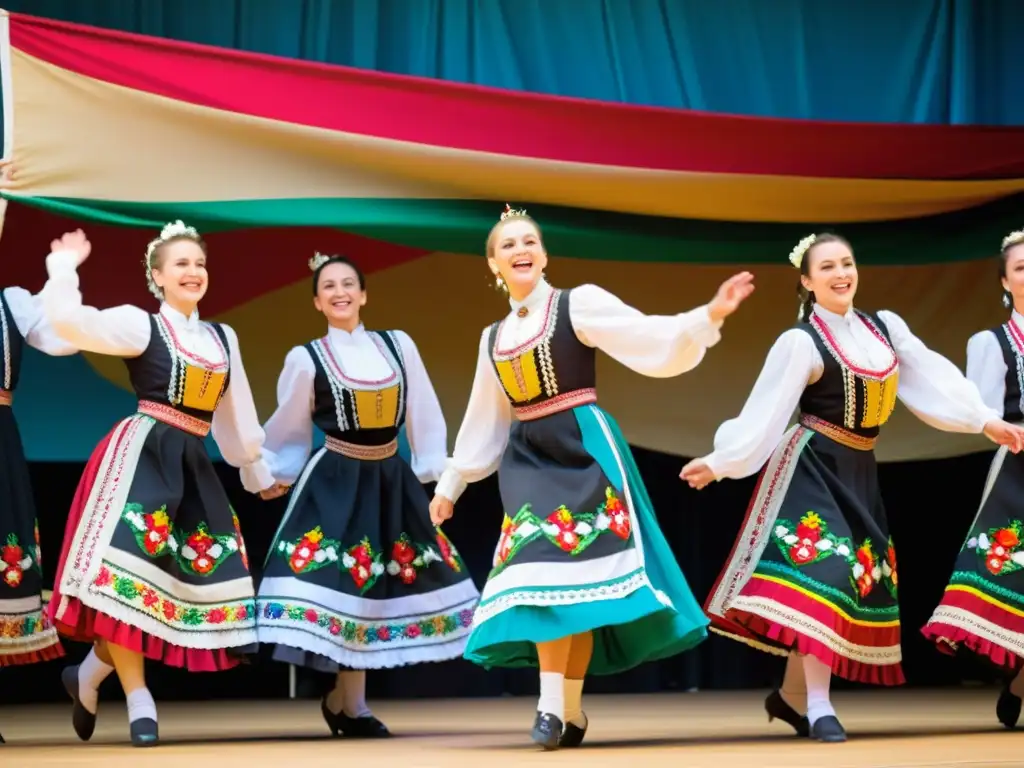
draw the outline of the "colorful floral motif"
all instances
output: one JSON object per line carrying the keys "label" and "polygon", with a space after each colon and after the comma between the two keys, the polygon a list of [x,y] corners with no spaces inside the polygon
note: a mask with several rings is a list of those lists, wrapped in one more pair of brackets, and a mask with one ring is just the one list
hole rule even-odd
{"label": "colorful floral motif", "polygon": [[22,547],[19,539],[16,534],[12,533],[7,536],[6,542],[0,549],[0,577],[5,585],[12,588],[20,586],[23,580],[25,572],[33,568],[40,570],[38,559],[38,546],[33,546],[28,552]]}
{"label": "colorful floral motif", "polygon": [[170,599],[161,591],[138,578],[124,572],[118,573],[108,564],[104,564],[91,584],[94,591],[106,594],[147,613],[167,625],[194,628],[206,625],[218,625],[250,621],[255,617],[254,600],[239,600],[217,606],[199,605]]}
{"label": "colorful floral motif", "polygon": [[511,519],[506,514],[503,523],[494,565],[496,569],[505,566],[525,545],[542,536],[569,554],[575,556],[583,552],[600,536],[609,531],[624,541],[629,539],[632,531],[629,513],[612,488],[608,487],[605,492],[605,500],[593,513],[574,513],[563,504],[543,519],[533,513],[531,504],[525,504]]}
{"label": "colorful floral motif", "polygon": [[1024,568],[1024,553],[1021,549],[1022,527],[1021,520],[1012,520],[1006,527],[992,528],[969,538],[965,545],[965,549],[972,550],[984,558],[986,568],[993,576],[1006,575]]}
{"label": "colorful floral motif", "polygon": [[44,610],[39,612],[26,615],[12,616],[0,616],[0,639],[14,640],[40,634],[53,630]]}
{"label": "colorful floral motif", "polygon": [[850,567],[850,582],[854,595],[859,598],[866,598],[879,583],[884,583],[893,598],[897,595],[898,576],[896,569],[896,555],[891,539],[888,543],[885,559],[880,561],[870,538],[865,539],[858,548],[849,537],[838,537],[829,530],[826,521],[813,511],[807,511],[795,526],[791,521],[782,519],[777,521],[774,531],[775,540],[786,561],[794,567],[805,567],[819,562],[829,557],[836,556],[843,558]]}
{"label": "colorful floral motif", "polygon": [[[207,523],[200,523],[194,532],[184,535],[175,527],[164,506],[147,514],[140,503],[127,503],[121,516],[132,531],[140,548],[151,558],[157,558],[169,553],[183,569],[201,576],[213,574],[229,556],[244,549],[236,517],[233,512],[235,532],[231,534],[215,534],[210,532]],[[243,561],[247,564],[247,558],[243,555]]]}
{"label": "colorful floral motif", "polygon": [[391,560],[387,564],[386,569],[388,574],[400,578],[403,583],[410,585],[416,580],[418,571],[427,567],[433,562],[442,562],[444,558],[430,545],[417,545],[413,543],[406,533],[402,533],[392,546]]}
{"label": "colorful floral motif", "polygon": [[338,562],[341,545],[337,540],[326,538],[319,525],[294,542],[280,541],[277,546],[277,551],[288,559],[289,566],[295,574],[308,573]]}
{"label": "colorful floral motif", "polygon": [[361,594],[365,594],[376,582],[379,577],[385,570],[380,553],[375,552],[368,538],[364,537],[360,543],[349,548],[342,556],[342,564],[348,570]]}
{"label": "colorful floral motif", "polygon": [[403,640],[414,640],[419,637],[444,636],[472,626],[473,612],[470,608],[444,613],[407,622],[400,621],[375,623],[368,623],[346,619],[311,606],[272,601],[260,605],[261,620],[275,620],[298,621],[314,625],[347,642],[366,646]]}
{"label": "colorful floral motif", "polygon": [[455,547],[441,529],[437,527],[436,532],[436,539],[440,552],[442,560],[456,573],[460,573],[463,568],[461,557]]}
{"label": "colorful floral motif", "polygon": [[238,551],[243,563],[243,567],[247,570],[249,569],[249,564],[246,546],[245,545],[241,530],[240,522],[235,511],[232,509],[232,519],[235,531],[237,537]]}

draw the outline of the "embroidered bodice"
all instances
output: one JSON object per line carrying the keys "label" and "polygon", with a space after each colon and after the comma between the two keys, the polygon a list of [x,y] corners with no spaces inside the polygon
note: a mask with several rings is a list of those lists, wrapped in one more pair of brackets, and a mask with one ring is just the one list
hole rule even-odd
{"label": "embroidered bodice", "polygon": [[1009,321],[992,330],[998,342],[1005,367],[1004,382],[1002,402],[1003,418],[1009,421],[1018,423],[1024,420],[1024,402],[1021,397],[1024,392],[1024,333],[1013,317]]}
{"label": "embroidered bodice", "polygon": [[899,377],[899,362],[884,325],[879,319],[857,311],[855,322],[860,322],[889,352],[878,356],[883,365],[868,367],[853,361],[841,342],[817,313],[812,314],[810,321],[796,326],[810,334],[823,361],[823,370],[819,379],[805,388],[799,400],[800,412],[864,437],[875,437],[891,415],[896,405]]}

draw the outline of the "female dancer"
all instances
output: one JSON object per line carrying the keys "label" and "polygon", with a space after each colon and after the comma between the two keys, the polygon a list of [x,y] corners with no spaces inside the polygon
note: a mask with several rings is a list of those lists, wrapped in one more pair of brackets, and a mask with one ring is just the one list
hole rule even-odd
{"label": "female dancer", "polygon": [[54,333],[44,316],[41,299],[18,287],[9,287],[0,291],[0,339],[4,353],[0,366],[0,453],[3,457],[0,467],[0,667],[28,664],[63,657],[63,650],[56,630],[45,613],[42,600],[42,573],[38,528],[29,471],[12,405],[14,392],[18,385],[23,352],[26,344],[49,355],[62,356],[74,354],[77,350]]}
{"label": "female dancer", "polygon": [[[941,602],[922,631],[942,651],[951,653],[961,645],[1010,673],[1017,673],[1001,692],[996,707],[997,718],[1008,728],[1016,727],[1024,695],[1024,619],[1024,555],[1021,501],[1024,497],[1024,455],[1010,455],[1005,447],[998,449],[990,467],[979,510],[955,564],[955,568]],[[1013,310],[1005,325],[973,335],[967,345],[967,377],[976,384],[987,405],[1015,424],[1024,421],[1024,313],[1024,229],[1007,235],[1002,243],[999,267],[1004,306]]]}
{"label": "female dancer", "polygon": [[[296,482],[285,516],[275,536],[258,593],[257,629],[261,644],[275,644],[274,659],[337,674],[335,687],[321,702],[321,712],[333,734],[369,738],[390,736],[386,727],[372,715],[365,701],[365,670],[458,658],[462,654],[479,594],[452,543],[430,522],[429,499],[420,482],[435,482],[443,469],[447,451],[445,419],[417,348],[406,332],[364,330],[359,314],[367,299],[365,276],[355,264],[343,257],[317,254],[312,260],[314,305],[328,321],[326,336],[289,351],[278,384],[278,408],[266,425],[265,456],[278,483],[274,491],[278,495]],[[397,455],[397,435],[404,422],[412,452],[412,467]],[[326,445],[309,456],[314,425],[326,434]]]}
{"label": "female dancer", "polygon": [[[613,418],[595,405],[595,348],[637,371],[652,377],[671,377],[696,367],[717,339],[720,325],[753,290],[752,275],[745,272],[725,282],[709,305],[675,316],[645,316],[594,284],[563,291],[551,287],[542,276],[548,260],[538,225],[524,212],[507,209],[488,236],[485,252],[498,286],[508,291],[512,312],[482,332],[472,393],[451,461],[438,484],[430,510],[435,523],[448,519],[466,484],[486,477],[497,468],[505,517],[491,572],[474,619],[465,657],[486,667],[540,666],[540,697],[531,738],[545,748],[580,745],[588,725],[580,700],[585,673],[611,674],[692,648],[706,637],[706,623],[661,532],[628,447]],[[513,410],[520,422],[509,430]]]}
{"label": "female dancer", "polygon": [[149,290],[163,302],[157,315],[129,305],[102,310],[83,305],[76,272],[91,250],[81,230],[54,241],[46,264],[50,277],[43,291],[44,311],[57,332],[83,350],[124,357],[138,402],[138,412],[120,422],[95,450],[85,470],[70,512],[51,608],[58,631],[72,639],[96,643],[85,663],[65,670],[64,682],[75,704],[73,723],[80,738],[88,740],[94,728],[98,685],[114,666],[126,694],[132,744],[144,747],[158,742],[157,711],[144,677],[144,657],[193,671],[223,670],[239,663],[238,655],[256,648],[254,591],[238,522],[202,441],[211,430],[226,461],[244,468],[245,487],[254,493],[272,487],[273,479],[260,457],[263,438],[234,331],[225,325],[200,322],[196,308],[208,287],[206,248],[197,231],[179,221],[166,226],[148,246],[145,263]]}
{"label": "female dancer", "polygon": [[[859,279],[851,246],[837,235],[819,234],[802,239],[789,258],[800,271],[801,308],[798,325],[782,334],[770,350],[763,369],[739,417],[723,424],[715,435],[715,452],[686,464],[680,476],[698,490],[715,479],[746,477],[765,465],[734,550],[706,604],[713,630],[767,651],[788,655],[787,683],[803,671],[806,684],[806,719],[796,712],[801,703],[785,698],[792,690],[786,685],[766,700],[768,714],[790,723],[799,733],[826,742],[845,741],[845,733],[829,701],[830,674],[857,681],[892,685],[902,683],[895,555],[878,486],[873,448],[881,426],[888,420],[898,396],[921,420],[941,430],[979,433],[1019,451],[1024,432],[1000,420],[953,364],[924,345],[897,314],[886,311],[871,315],[852,308]],[[796,406],[800,411],[799,424],[783,433]]]}

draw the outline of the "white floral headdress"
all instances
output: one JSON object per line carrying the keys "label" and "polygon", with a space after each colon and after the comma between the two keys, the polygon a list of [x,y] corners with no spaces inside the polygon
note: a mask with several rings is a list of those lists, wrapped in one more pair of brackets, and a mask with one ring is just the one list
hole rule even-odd
{"label": "white floral headdress", "polygon": [[316,252],[314,256],[308,261],[308,265],[311,271],[315,272],[322,266],[333,258],[335,257],[332,256]]}
{"label": "white floral headdress", "polygon": [[1010,233],[1003,238],[1001,247],[1004,251],[1011,246],[1019,243],[1024,242],[1024,230],[1018,230]]}
{"label": "white floral headdress", "polygon": [[812,234],[802,239],[791,251],[789,257],[789,261],[795,268],[800,269],[802,264],[803,259],[809,249],[816,241],[816,235]]}
{"label": "white floral headdress", "polygon": [[500,216],[500,221],[503,221],[510,217],[525,216],[527,213],[525,209],[513,209],[507,202],[504,210]]}
{"label": "white floral headdress", "polygon": [[155,282],[152,275],[152,258],[159,246],[172,239],[184,237],[197,241],[201,239],[199,233],[195,228],[188,226],[180,219],[165,225],[158,236],[148,244],[145,257],[144,264],[146,271],[147,286],[150,292],[158,299],[163,300],[164,296],[163,291]]}

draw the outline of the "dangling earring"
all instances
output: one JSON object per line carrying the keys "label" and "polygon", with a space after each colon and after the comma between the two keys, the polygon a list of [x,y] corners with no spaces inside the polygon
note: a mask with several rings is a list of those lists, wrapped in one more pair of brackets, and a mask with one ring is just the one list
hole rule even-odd
{"label": "dangling earring", "polygon": [[1010,293],[1004,290],[1002,297],[1002,303],[1005,308],[1009,309],[1013,304]]}
{"label": "dangling earring", "polygon": [[507,287],[503,279],[499,273],[495,273],[495,281],[494,285],[496,290],[507,293]]}

